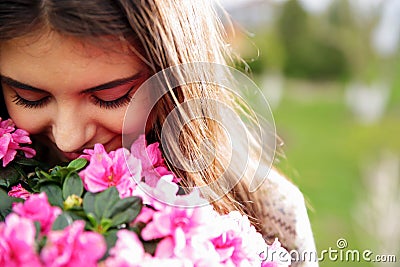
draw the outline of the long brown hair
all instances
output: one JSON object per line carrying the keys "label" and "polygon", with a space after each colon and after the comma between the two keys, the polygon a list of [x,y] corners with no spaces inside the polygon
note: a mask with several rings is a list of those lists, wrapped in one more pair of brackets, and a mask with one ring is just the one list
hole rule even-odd
{"label": "long brown hair", "polygon": [[[131,49],[155,72],[179,64],[195,62],[210,62],[224,65],[231,62],[232,54],[224,38],[225,34],[212,2],[208,0],[191,1],[183,0],[74,0],[66,1],[44,0],[18,0],[16,1],[0,1],[0,43],[18,37],[38,34],[44,30],[51,30],[58,33],[97,43],[100,37],[104,43],[111,36],[132,45]],[[204,186],[218,180],[226,168],[227,163],[233,158],[239,162],[253,157],[258,143],[254,142],[250,148],[250,152],[245,155],[235,150],[230,154],[225,151],[229,141],[226,135],[213,119],[201,118],[182,128],[178,143],[176,140],[177,136],[167,135],[164,141],[171,145],[171,154],[178,150],[182,150],[184,155],[193,159],[201,159],[203,140],[210,140],[215,147],[215,155],[212,164],[207,168],[194,173],[170,164],[171,169],[183,178],[182,184],[186,186]],[[245,177],[241,179],[241,174],[231,170],[228,174],[234,181],[241,180],[230,192],[226,193],[226,184],[216,183],[211,188],[214,193],[223,197],[213,204],[221,214],[236,209],[247,215],[257,227],[262,232],[263,211],[262,196],[260,192],[249,193],[249,182],[252,178],[253,171],[246,172]],[[168,114],[179,104],[189,99],[200,98],[216,99],[230,106],[238,112],[246,115],[234,97],[219,90],[217,86],[205,86],[201,84],[192,84],[173,89],[159,102],[154,110],[155,122],[147,138],[160,142],[162,126]],[[191,109],[225,120],[212,105],[197,102]],[[1,117],[7,117],[3,98],[1,99]]]}

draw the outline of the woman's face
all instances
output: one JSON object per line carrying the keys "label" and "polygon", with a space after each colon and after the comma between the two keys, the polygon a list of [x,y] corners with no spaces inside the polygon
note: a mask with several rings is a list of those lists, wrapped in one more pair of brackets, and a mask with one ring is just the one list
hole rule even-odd
{"label": "woman's face", "polygon": [[[118,42],[114,43],[111,50],[107,50],[98,46],[91,45],[53,33],[39,38],[25,37],[12,40],[0,45],[0,65],[1,83],[7,108],[10,115],[17,127],[24,129],[35,135],[44,135],[49,140],[49,147],[54,143],[63,157],[70,160],[77,157],[86,148],[93,148],[95,143],[102,143],[108,151],[121,147],[122,139],[121,135],[124,116],[128,104],[141,83],[149,76],[148,70],[138,58],[129,53],[127,48]],[[137,134],[141,133],[146,122],[146,115],[150,104],[149,95],[143,92],[139,92],[134,95],[133,101],[136,117],[132,118],[138,130]]]}

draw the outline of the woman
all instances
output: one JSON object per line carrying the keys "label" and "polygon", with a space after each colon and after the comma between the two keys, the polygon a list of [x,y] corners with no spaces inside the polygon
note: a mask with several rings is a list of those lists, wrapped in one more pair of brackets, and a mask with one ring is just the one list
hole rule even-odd
{"label": "woman", "polygon": [[[223,30],[210,1],[173,1],[157,0],[139,1],[117,0],[75,0],[67,1],[33,0],[4,1],[0,0],[0,69],[3,97],[1,101],[1,118],[11,117],[17,126],[31,133],[39,147],[39,156],[50,161],[70,160],[78,157],[84,148],[92,148],[95,143],[103,143],[108,152],[122,146],[124,117],[129,103],[131,117],[127,118],[131,136],[138,136],[142,127],[147,139],[152,142],[162,140],[165,155],[169,155],[169,166],[182,180],[182,186],[186,187],[207,185],[211,190],[203,192],[213,203],[217,211],[223,213],[236,209],[247,215],[268,240],[277,237],[288,250],[295,249],[301,251],[316,251],[302,195],[299,190],[273,169],[259,191],[249,193],[249,184],[255,173],[251,163],[255,160],[257,151],[264,146],[254,139],[245,154],[236,149],[226,153],[230,141],[217,121],[223,121],[228,125],[230,119],[219,113],[219,107],[200,101],[191,102],[186,111],[204,115],[186,124],[182,110],[170,120],[172,124],[180,127],[179,136],[168,132],[162,137],[163,124],[172,110],[191,99],[217,99],[237,112],[247,116],[235,98],[217,86],[195,83],[168,89],[152,110],[152,101],[161,88],[138,89],[150,76],[168,67],[186,63],[207,62],[225,65],[232,54],[223,38]],[[236,168],[226,170],[231,158],[238,162],[250,160],[249,166],[244,175]],[[208,164],[204,158],[204,149],[209,152],[213,149],[212,164]],[[209,69],[197,68],[194,75],[209,76]],[[219,179],[223,174],[229,178],[228,183],[234,188],[227,193],[227,184]],[[202,167],[192,171],[193,163]],[[303,266],[313,266],[313,262],[304,262]],[[172,163],[177,160],[182,163],[179,167]],[[265,166],[269,168],[267,156]],[[235,137],[234,142],[242,142]],[[190,158],[189,163],[182,158]],[[183,73],[174,73],[178,77]],[[208,140],[208,147],[203,140]]]}

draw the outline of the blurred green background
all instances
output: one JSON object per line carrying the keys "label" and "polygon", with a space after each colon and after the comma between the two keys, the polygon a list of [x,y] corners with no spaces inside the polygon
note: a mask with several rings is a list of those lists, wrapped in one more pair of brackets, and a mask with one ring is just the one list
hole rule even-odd
{"label": "blurred green background", "polygon": [[318,251],[331,248],[338,249],[336,243],[339,238],[346,238],[348,245],[345,250],[370,250],[375,254],[397,255],[397,263],[386,263],[359,261],[335,261],[327,259],[319,263],[321,267],[340,266],[400,266],[400,74],[400,51],[398,47],[400,31],[400,0],[339,0],[267,1],[237,0],[222,2],[234,21],[235,35],[230,36],[234,47],[252,70],[252,76],[263,92],[271,105],[278,133],[284,141],[285,156],[280,158],[277,164],[299,187],[304,194],[309,205],[309,213]]}

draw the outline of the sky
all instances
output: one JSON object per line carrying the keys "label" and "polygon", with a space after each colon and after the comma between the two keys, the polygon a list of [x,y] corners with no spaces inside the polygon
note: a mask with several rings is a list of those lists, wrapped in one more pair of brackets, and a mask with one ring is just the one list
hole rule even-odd
{"label": "sky", "polygon": [[[370,18],[372,13],[380,9],[380,19],[371,37],[371,43],[378,54],[385,56],[390,56],[397,52],[399,48],[400,38],[400,0],[348,0],[356,17],[359,16],[367,19]],[[305,10],[313,14],[321,14],[327,9],[334,0],[299,0]],[[283,3],[287,1],[293,1],[291,0],[214,0],[220,2],[228,11],[231,10],[238,9],[250,3],[259,3],[266,2]]]}

